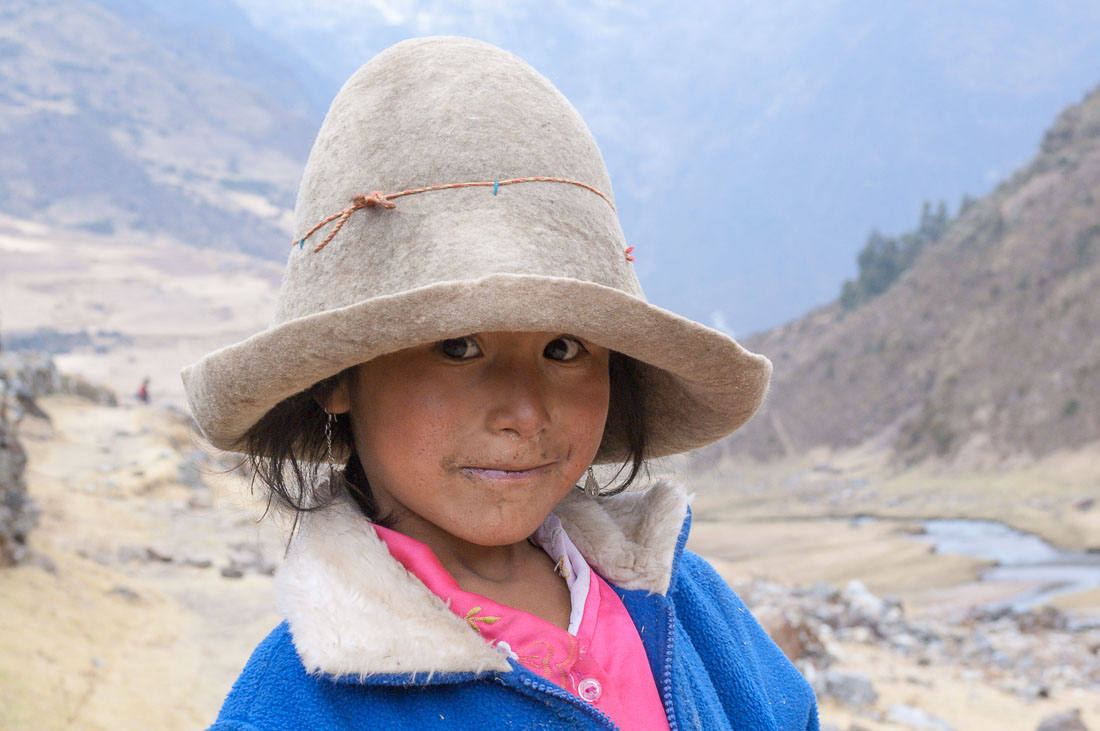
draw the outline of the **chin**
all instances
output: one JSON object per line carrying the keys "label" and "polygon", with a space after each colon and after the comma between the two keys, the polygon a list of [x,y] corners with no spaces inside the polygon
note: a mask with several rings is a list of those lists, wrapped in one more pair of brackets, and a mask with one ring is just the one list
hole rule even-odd
{"label": "chin", "polygon": [[460,526],[455,526],[456,530],[452,534],[472,544],[484,546],[500,546],[511,545],[524,541],[535,532],[547,515],[531,515],[501,524],[465,523]]}

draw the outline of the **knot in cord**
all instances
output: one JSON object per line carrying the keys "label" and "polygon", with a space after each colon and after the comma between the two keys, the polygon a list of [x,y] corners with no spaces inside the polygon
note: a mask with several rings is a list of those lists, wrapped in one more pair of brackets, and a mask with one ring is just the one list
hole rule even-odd
{"label": "knot in cord", "polygon": [[357,194],[353,199],[354,207],[357,208],[379,206],[388,209],[394,209],[397,205],[389,200],[382,191],[373,191],[367,195]]}
{"label": "knot in cord", "polygon": [[327,218],[315,226],[299,240],[299,245],[303,244],[305,239],[309,237],[320,228],[333,220],[337,221],[336,225],[319,245],[314,249],[315,253],[320,251],[331,242],[355,210],[362,208],[377,207],[388,209],[393,209],[397,206],[381,191],[373,191],[367,195],[357,194],[352,199],[352,205],[342,211]]}

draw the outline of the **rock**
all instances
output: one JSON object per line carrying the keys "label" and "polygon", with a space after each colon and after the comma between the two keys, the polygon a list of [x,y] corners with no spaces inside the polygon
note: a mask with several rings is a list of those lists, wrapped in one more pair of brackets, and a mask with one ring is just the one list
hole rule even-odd
{"label": "rock", "polygon": [[105,387],[92,384],[81,377],[59,373],[51,356],[46,353],[31,351],[2,351],[0,355],[0,378],[6,379],[13,390],[33,400],[49,395],[61,393],[78,396],[102,405],[117,406],[117,397],[111,390]]}
{"label": "rock", "polygon": [[206,490],[207,486],[203,479],[203,467],[205,456],[201,450],[195,449],[180,459],[177,471],[177,478],[179,482],[194,490]]}
{"label": "rock", "polygon": [[76,550],[76,555],[82,558],[84,558],[105,566],[111,563],[107,557],[97,552],[91,552],[83,548],[81,548]]}
{"label": "rock", "polygon": [[858,625],[851,628],[848,632],[846,639],[863,644],[871,644],[875,639],[875,634],[870,628],[865,625]]}
{"label": "rock", "polygon": [[28,564],[36,567],[50,574],[57,575],[57,566],[53,559],[47,555],[39,553],[31,553]]}
{"label": "rock", "polygon": [[918,644],[917,639],[903,630],[893,636],[891,640],[892,645],[895,650],[903,654],[910,654]]}
{"label": "rock", "polygon": [[202,569],[208,568],[213,565],[213,560],[207,557],[187,556],[178,562],[184,565]]}
{"label": "rock", "polygon": [[140,600],[140,595],[132,589],[123,585],[117,585],[111,589],[111,593],[122,597],[130,601],[136,601]]}
{"label": "rock", "polygon": [[63,374],[61,376],[60,392],[80,397],[100,405],[112,407],[118,407],[118,400],[116,395],[113,391],[106,387],[90,383],[82,377]]}
{"label": "rock", "polygon": [[165,563],[169,563],[173,561],[173,556],[168,552],[164,551],[152,546],[148,546],[145,550],[146,558],[151,561],[156,561]]}
{"label": "rock", "polygon": [[14,395],[16,401],[25,414],[31,416],[42,419],[48,422],[51,421],[49,414],[44,411],[38,404],[34,397],[25,390],[19,390]]}
{"label": "rock", "polygon": [[858,580],[851,580],[845,589],[842,596],[852,610],[871,620],[877,619],[883,612],[886,605],[882,600],[869,591],[863,583]]}
{"label": "rock", "polygon": [[132,561],[144,561],[149,558],[145,549],[134,545],[125,544],[119,546],[117,550],[117,555],[119,562],[128,563]]}
{"label": "rock", "polygon": [[834,669],[829,669],[824,674],[824,692],[841,704],[851,706],[870,706],[877,700],[878,695],[869,676],[863,673],[841,671]]}
{"label": "rock", "polygon": [[932,716],[923,710],[915,707],[899,704],[894,704],[889,707],[886,714],[886,719],[894,723],[902,724],[915,729],[928,729],[936,731],[953,731],[953,727],[949,724]]}
{"label": "rock", "polygon": [[206,490],[201,491],[197,491],[188,497],[187,508],[191,510],[205,510],[214,507],[214,500],[212,494]]}
{"label": "rock", "polygon": [[1080,714],[1080,710],[1075,708],[1071,710],[1049,716],[1043,719],[1037,729],[1037,731],[1088,731],[1088,729],[1081,719]]}
{"label": "rock", "polygon": [[266,560],[261,549],[257,544],[249,543],[238,543],[230,545],[231,553],[229,559],[229,565],[244,572],[249,571],[272,576],[276,570],[276,565]]}
{"label": "rock", "polygon": [[[34,399],[61,392],[61,377],[52,359],[48,354],[30,351],[2,351],[0,355],[0,379],[6,382],[12,401],[16,393]],[[18,421],[23,412],[17,404],[13,404],[18,410],[13,420]]]}
{"label": "rock", "polygon": [[803,656],[803,645],[798,631],[785,613],[776,607],[765,607],[756,613],[756,619],[775,643],[793,663]]}
{"label": "rock", "polygon": [[841,594],[832,586],[824,582],[818,581],[802,589],[801,593],[808,598],[821,603],[829,603],[837,601]]}
{"label": "rock", "polygon": [[1048,630],[1062,630],[1066,628],[1067,620],[1065,614],[1056,608],[1048,605],[1038,610],[1020,614],[1017,618],[1017,624],[1021,632],[1042,632]]}
{"label": "rock", "polygon": [[222,568],[220,572],[222,577],[229,578],[241,578],[244,576],[244,572],[239,568],[235,566],[227,566]]}

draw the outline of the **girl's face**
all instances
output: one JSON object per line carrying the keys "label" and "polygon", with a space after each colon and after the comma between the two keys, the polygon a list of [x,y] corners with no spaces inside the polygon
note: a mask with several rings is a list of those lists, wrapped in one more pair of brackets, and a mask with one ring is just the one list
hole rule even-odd
{"label": "girl's face", "polygon": [[360,365],[349,380],[336,388],[328,405],[330,411],[350,414],[356,448],[381,514],[392,513],[397,529],[418,537],[441,531],[481,547],[508,545],[528,538],[551,510],[581,478],[594,457],[602,439],[609,404],[608,350],[572,336],[549,332],[529,333],[481,333],[399,351]]}

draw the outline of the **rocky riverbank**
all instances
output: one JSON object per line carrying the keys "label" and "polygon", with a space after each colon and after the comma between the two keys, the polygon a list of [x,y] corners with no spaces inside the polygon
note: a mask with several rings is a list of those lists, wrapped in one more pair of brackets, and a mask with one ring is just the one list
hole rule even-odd
{"label": "rocky riverbank", "polygon": [[[849,717],[865,728],[925,728],[952,729],[1034,729],[1047,717],[1078,709],[1094,728],[1100,724],[1100,617],[1085,620],[1051,607],[1027,612],[973,610],[968,612],[916,618],[908,616],[902,601],[874,596],[861,582],[852,581],[842,590],[820,583],[794,589],[763,580],[735,581],[735,588],[772,636],[814,686],[822,703],[824,720]],[[952,708],[951,694],[977,695],[978,689],[1000,699],[1001,713],[982,708],[980,703]],[[893,668],[889,674],[881,674],[852,661],[867,652],[876,654]],[[903,703],[895,692],[897,686],[910,686]]]}

